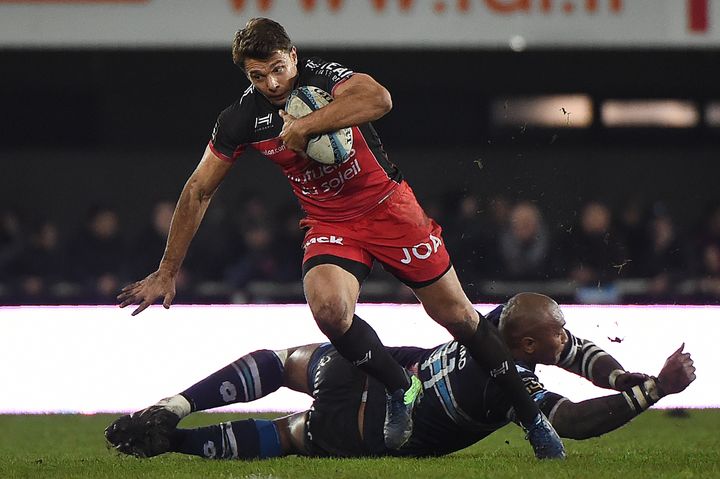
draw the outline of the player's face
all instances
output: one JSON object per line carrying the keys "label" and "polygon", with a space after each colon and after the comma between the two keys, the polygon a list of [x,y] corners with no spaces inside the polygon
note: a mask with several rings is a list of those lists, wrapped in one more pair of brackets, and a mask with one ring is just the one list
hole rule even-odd
{"label": "player's face", "polygon": [[554,365],[558,363],[561,354],[568,339],[567,335],[564,329],[565,321],[561,311],[560,312],[559,307],[553,316],[545,321],[535,334],[536,346],[533,354],[533,358],[537,363],[542,364]]}
{"label": "player's face", "polygon": [[247,76],[257,90],[261,93],[274,105],[279,106],[283,106],[293,89],[295,79],[297,75],[297,54],[294,47],[290,52],[278,51],[266,60],[262,60],[247,58],[244,63]]}

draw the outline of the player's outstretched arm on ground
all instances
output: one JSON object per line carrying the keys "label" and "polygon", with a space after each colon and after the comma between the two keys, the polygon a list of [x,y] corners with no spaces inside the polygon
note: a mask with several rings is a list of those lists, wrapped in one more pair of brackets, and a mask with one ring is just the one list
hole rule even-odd
{"label": "player's outstretched arm on ground", "polygon": [[649,378],[647,374],[627,372],[614,357],[596,345],[591,341],[576,337],[566,329],[565,331],[568,337],[568,343],[557,365],[566,370],[590,380],[596,386],[607,389],[622,391],[641,384]]}
{"label": "player's outstretched arm on ground", "polygon": [[304,151],[310,138],[317,135],[338,129],[360,125],[379,119],[392,109],[392,100],[389,92],[369,75],[361,73],[355,73],[351,77],[337,85],[333,92],[334,100],[325,107],[317,110],[302,118],[295,118],[281,110],[281,115],[285,123],[279,136],[287,148],[296,151]]}
{"label": "player's outstretched arm on ground", "polygon": [[690,354],[683,352],[684,344],[669,357],[657,378],[649,377],[640,385],[633,386],[620,394],[592,399],[575,404],[567,399],[561,399],[548,415],[559,436],[575,439],[585,439],[601,435],[616,429],[625,424],[665,396],[683,391],[695,380],[695,368]]}
{"label": "player's outstretched arm on ground", "polygon": [[175,296],[175,278],[180,268],[188,249],[213,195],[231,167],[231,163],[224,161],[216,156],[208,147],[197,167],[184,186],[174,212],[165,251],[157,270],[141,280],[124,287],[116,298],[121,308],[131,305],[139,305],[131,315],[137,315],[160,298],[162,298],[164,308],[169,308]]}

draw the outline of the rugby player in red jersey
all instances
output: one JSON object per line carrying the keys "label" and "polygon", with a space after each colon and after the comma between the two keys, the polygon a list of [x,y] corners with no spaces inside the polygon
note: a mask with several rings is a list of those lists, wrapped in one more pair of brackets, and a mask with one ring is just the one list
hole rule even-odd
{"label": "rugby player in red jersey", "polygon": [[[215,459],[242,459],[265,458],[291,454],[326,457],[407,456],[437,456],[462,449],[482,439],[517,417],[509,400],[491,376],[481,368],[456,340],[428,349],[409,347],[387,348],[391,355],[423,382],[424,394],[415,408],[414,427],[409,441],[397,450],[386,449],[383,439],[383,423],[385,412],[385,387],[365,375],[340,356],[331,344],[312,344],[280,351],[261,350],[250,353],[178,394],[131,416],[122,416],[107,428],[106,437],[111,445],[124,454],[148,457],[168,452],[177,452]],[[625,371],[617,360],[590,341],[579,338],[566,329],[562,311],[552,299],[539,294],[521,293],[488,314],[487,319],[498,328],[511,350],[526,388],[561,436],[576,439],[599,436],[622,426],[665,396],[683,391],[695,378],[695,368],[690,354],[682,351],[682,346],[669,357],[657,377]],[[248,402],[274,392],[282,385],[313,396],[312,409],[273,420],[255,419],[240,420],[194,429],[176,429],[179,420],[193,412],[240,402]],[[536,364],[554,365],[592,381],[596,386],[620,392],[576,403],[543,387],[535,373]]]}
{"label": "rugby player in red jersey", "polygon": [[[296,49],[282,26],[268,18],[254,18],[235,36],[232,52],[234,62],[252,82],[240,99],[220,113],[209,144],[198,166],[188,180],[177,203],[164,255],[156,272],[123,288],[118,297],[121,307],[139,303],[132,315],[138,314],[161,297],[167,309],[175,297],[175,277],[213,195],[232,166],[247,148],[253,148],[278,165],[286,176],[306,215],[300,226],[306,228],[302,269],[305,296],[318,326],[342,356],[385,386],[389,394],[384,438],[389,449],[398,449],[409,439],[412,429],[412,409],[422,389],[417,377],[408,374],[386,350],[373,329],[354,313],[360,288],[375,261],[412,289],[430,316],[449,331],[483,369],[491,374],[510,399],[538,458],[564,458],[563,443],[525,389],[508,350],[495,329],[476,312],[461,287],[443,241],[440,226],[425,214],[398,168],[389,161],[378,136],[370,122],[384,116],[392,107],[390,93],[369,75],[317,58],[299,60]],[[353,127],[353,150],[346,161],[338,165],[321,165],[303,154],[310,137],[347,127]],[[334,100],[328,105],[302,118],[293,118],[282,109],[293,88],[312,85],[332,94]]]}

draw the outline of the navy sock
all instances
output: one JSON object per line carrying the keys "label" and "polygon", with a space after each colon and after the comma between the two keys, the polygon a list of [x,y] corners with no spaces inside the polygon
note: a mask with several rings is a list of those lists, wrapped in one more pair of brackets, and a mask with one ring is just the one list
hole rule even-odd
{"label": "navy sock", "polygon": [[467,342],[463,341],[472,356],[482,367],[486,369],[502,389],[508,396],[515,410],[517,417],[523,425],[529,426],[540,411],[538,406],[531,398],[516,368],[510,352],[496,328],[491,326],[488,320],[479,313],[479,323],[475,333]]}
{"label": "navy sock", "polygon": [[355,314],[350,327],[341,337],[331,341],[341,355],[367,374],[383,383],[388,391],[393,392],[399,389],[406,390],[410,385],[407,373],[387,351],[372,327]]}
{"label": "navy sock", "polygon": [[269,350],[259,350],[244,356],[190,387],[181,393],[190,403],[193,411],[200,411],[239,402],[249,402],[265,396],[279,389],[283,384],[283,364],[275,353]]}
{"label": "navy sock", "polygon": [[248,419],[239,421],[228,422],[210,426],[193,429],[178,429],[175,434],[172,448],[174,452],[199,456],[210,459],[262,459],[281,456],[283,453],[277,428],[271,420]]}

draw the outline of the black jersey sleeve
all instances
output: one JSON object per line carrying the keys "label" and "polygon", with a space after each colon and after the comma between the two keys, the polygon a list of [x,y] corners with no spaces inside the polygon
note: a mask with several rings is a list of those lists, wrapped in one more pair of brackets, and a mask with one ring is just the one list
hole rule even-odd
{"label": "black jersey sleeve", "polygon": [[299,80],[300,86],[316,86],[327,92],[333,94],[335,87],[352,76],[354,71],[336,62],[328,61],[316,57],[312,57],[304,61],[302,72]]}
{"label": "black jersey sleeve", "polygon": [[242,98],[223,110],[218,117],[214,127],[209,145],[211,149],[216,155],[225,160],[233,162],[243,153],[249,141],[252,130],[252,123],[254,117],[249,104],[253,102],[252,86],[245,93]]}
{"label": "black jersey sleeve", "polygon": [[494,309],[490,312],[485,315],[485,319],[487,320],[497,328],[499,327],[500,317],[504,309],[505,304],[501,304]]}
{"label": "black jersey sleeve", "polygon": [[614,389],[609,382],[609,375],[615,370],[622,370],[621,364],[608,353],[596,345],[591,341],[576,337],[569,330],[565,329],[568,339],[557,365],[566,370],[591,381],[594,385],[604,388]]}

